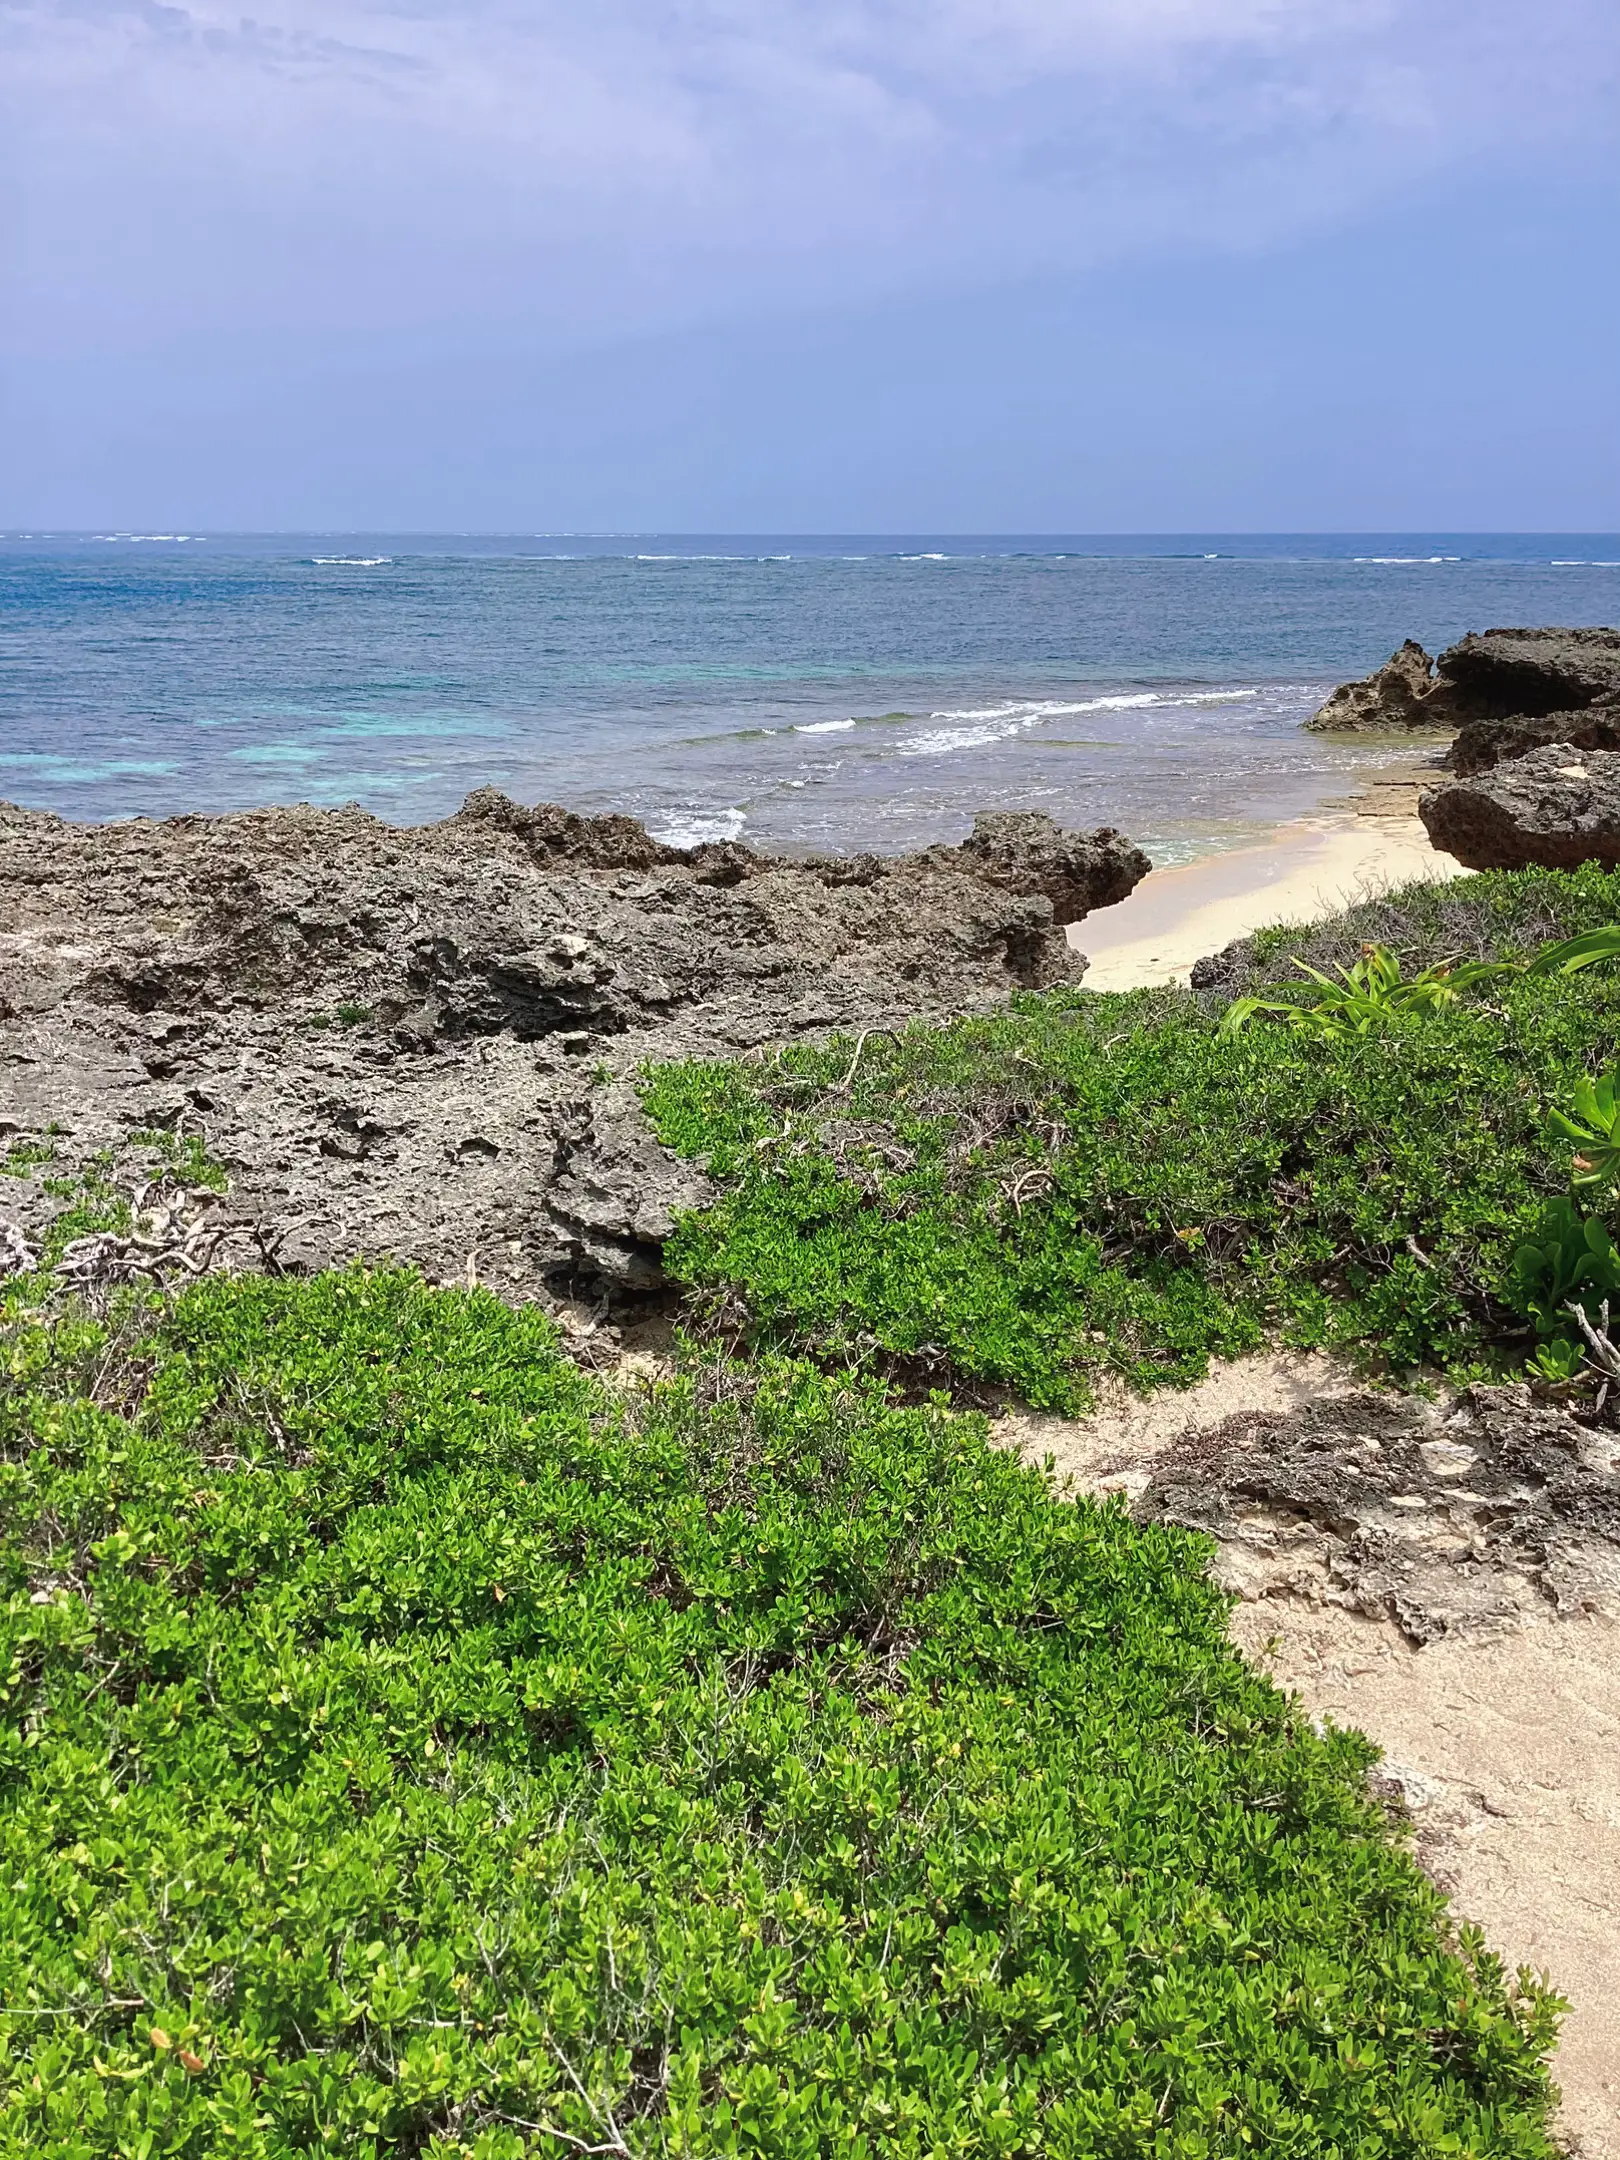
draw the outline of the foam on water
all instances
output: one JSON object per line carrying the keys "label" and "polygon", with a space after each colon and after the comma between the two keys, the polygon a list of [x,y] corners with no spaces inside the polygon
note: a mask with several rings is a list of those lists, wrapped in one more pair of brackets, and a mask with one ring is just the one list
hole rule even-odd
{"label": "foam on water", "polygon": [[1247,687],[1178,694],[1153,692],[1124,693],[1071,701],[1051,700],[1015,701],[992,707],[935,711],[929,718],[939,722],[964,723],[900,739],[898,753],[909,756],[948,754],[1001,741],[1052,719],[1092,713],[1136,711],[1151,708],[1214,706],[1251,701],[1261,694],[1258,688]]}
{"label": "foam on water", "polygon": [[647,821],[653,837],[666,845],[685,848],[740,838],[747,825],[746,812],[739,806],[733,805],[720,812],[696,810],[671,810]]}

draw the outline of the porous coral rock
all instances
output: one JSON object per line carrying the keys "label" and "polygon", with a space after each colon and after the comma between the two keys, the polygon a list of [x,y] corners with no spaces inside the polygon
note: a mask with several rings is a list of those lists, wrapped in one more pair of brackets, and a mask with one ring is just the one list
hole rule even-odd
{"label": "porous coral rock", "polygon": [[1611,867],[1620,862],[1620,753],[1579,749],[1568,742],[1543,746],[1479,774],[1422,791],[1418,811],[1434,845],[1472,869],[1518,869],[1535,865],[1566,870],[1594,860]]}
{"label": "porous coral rock", "polygon": [[661,844],[630,817],[589,818],[482,789],[439,825],[397,829],[358,809],[290,808],[90,826],[0,805],[0,1109],[12,1133],[62,1126],[66,1159],[151,1126],[201,1133],[230,1169],[236,1214],[273,1224],[283,1264],[315,1268],[366,1254],[412,1259],[437,1279],[478,1279],[520,1297],[574,1266],[623,1282],[653,1282],[672,1209],[701,1199],[705,1181],[655,1147],[622,1080],[648,1058],[738,1054],[833,1027],[856,1031],[993,1006],[1014,989],[1077,980],[1085,967],[1063,925],[1125,896],[1151,866],[1119,833],[1068,834],[1042,814],[982,818],[968,842],[908,856],[786,859],[729,842],[687,850]]}

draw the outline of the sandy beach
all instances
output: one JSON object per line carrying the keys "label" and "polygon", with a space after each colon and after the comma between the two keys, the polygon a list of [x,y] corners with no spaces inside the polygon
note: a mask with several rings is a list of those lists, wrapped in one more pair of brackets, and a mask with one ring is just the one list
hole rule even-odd
{"label": "sandy beach", "polygon": [[1196,960],[1265,925],[1312,920],[1394,886],[1422,879],[1443,880],[1468,874],[1453,857],[1435,851],[1417,817],[1381,817],[1345,811],[1321,814],[1283,826],[1265,844],[1221,852],[1186,865],[1151,873],[1126,900],[1071,928],[1069,941],[1091,957],[1085,985],[1096,990],[1122,990],[1185,980]]}

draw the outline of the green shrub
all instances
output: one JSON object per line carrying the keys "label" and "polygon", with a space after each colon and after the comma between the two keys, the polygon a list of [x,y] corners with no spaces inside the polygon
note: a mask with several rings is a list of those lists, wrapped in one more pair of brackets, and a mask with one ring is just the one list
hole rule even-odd
{"label": "green shrub", "polygon": [[19,1138],[11,1142],[4,1157],[0,1162],[0,1174],[21,1178],[29,1177],[35,1168],[54,1162],[58,1156],[58,1147],[52,1139],[31,1140]]}
{"label": "green shrub", "polygon": [[1326,971],[1351,964],[1368,945],[1383,945],[1413,968],[1464,960],[1523,959],[1550,941],[1601,933],[1620,919],[1620,876],[1591,863],[1573,872],[1538,870],[1485,874],[1448,882],[1418,882],[1308,925],[1280,925],[1260,930],[1242,944],[1237,989],[1248,989],[1254,981],[1284,980],[1298,961]]}
{"label": "green shrub", "polygon": [[158,1127],[130,1134],[128,1146],[147,1150],[158,1156],[159,1166],[186,1184],[220,1192],[228,1189],[229,1179],[224,1165],[211,1155],[204,1137]]}
{"label": "green shrub", "polygon": [[679,2154],[929,2156],[1551,2160],[1544,2063],[1557,2006],[1531,1984],[1517,1991],[1473,1935],[1450,1941],[1444,1908],[1364,1791],[1365,1742],[1311,1726],[1231,1651],[1199,1541],[1098,1506],[1059,1504],[1043,1477],[988,1447],[982,1423],[788,1365],[700,1367],[627,1408],[564,1361],[543,1319],[393,1273],[203,1282],[163,1318],[131,1303],[114,1322],[15,1320],[0,1411],[0,1840],[0,2155],[161,2156]]}
{"label": "green shrub", "polygon": [[1620,1180],[1620,1102],[1616,1102],[1620,1076],[1610,1072],[1595,1081],[1582,1074],[1574,1080],[1567,1107],[1555,1106],[1552,1112],[1553,1127],[1561,1136],[1578,1144],[1572,1165],[1572,1181],[1576,1188],[1597,1189],[1611,1196]]}
{"label": "green shrub", "polygon": [[849,1043],[791,1051],[772,1064],[663,1066],[646,1076],[646,1103],[664,1140],[708,1159],[724,1191],[718,1205],[680,1225],[666,1261],[729,1327],[839,1363],[881,1359],[908,1371],[1010,1385],[1036,1405],[1083,1405],[1095,1369],[1109,1365],[1139,1387],[1196,1378],[1208,1361],[1273,1339],[1352,1346],[1393,1368],[1522,1365],[1525,1335],[1502,1291],[1510,1261],[1569,1177],[1566,1135],[1552,1111],[1620,1049],[1620,982],[1610,970],[1540,976],[1514,970],[1481,994],[1414,1013],[1391,1007],[1374,1030],[1221,1029],[1215,1014],[1186,992],[1022,997],[1007,1015],[869,1039],[854,1069]]}
{"label": "green shrub", "polygon": [[1572,1336],[1569,1308],[1572,1300],[1585,1301],[1595,1322],[1601,1300],[1620,1298],[1620,1258],[1606,1224],[1581,1214],[1571,1199],[1561,1196],[1548,1203],[1532,1235],[1516,1249],[1506,1278],[1505,1293],[1512,1305],[1534,1322],[1538,1333],[1545,1339]]}
{"label": "green shrub", "polygon": [[1372,944],[1350,965],[1337,968],[1337,979],[1299,960],[1294,962],[1310,983],[1287,998],[1240,997],[1224,1013],[1221,1026],[1226,1033],[1238,1033],[1258,1015],[1280,1016],[1304,1031],[1329,1034],[1364,1033],[1400,1017],[1422,1015],[1454,1002],[1465,991],[1486,988],[1513,972],[1511,963],[1450,960],[1434,963],[1407,977],[1397,956],[1381,945]]}
{"label": "green shrub", "polygon": [[[1542,1378],[1568,1382],[1588,1372],[1586,1326],[1602,1330],[1609,1326],[1611,1302],[1620,1299],[1620,1257],[1606,1222],[1583,1212],[1572,1197],[1561,1196],[1548,1203],[1532,1234],[1515,1250],[1504,1287],[1508,1303],[1532,1320],[1541,1341],[1531,1363]],[[1566,1105],[1554,1104],[1549,1121],[1555,1133],[1578,1144],[1569,1173],[1575,1194],[1613,1201],[1620,1172],[1620,1106],[1617,1102],[1617,1075],[1610,1073],[1595,1081],[1583,1075],[1575,1080]],[[1612,1375],[1599,1359],[1591,1368],[1611,1383]]]}
{"label": "green shrub", "polygon": [[1400,957],[1380,943],[1366,943],[1353,963],[1339,965],[1331,976],[1294,954],[1292,964],[1309,982],[1287,997],[1242,996],[1233,1000],[1222,1017],[1223,1031],[1237,1033],[1261,1015],[1280,1017],[1304,1031],[1333,1034],[1370,1031],[1400,1016],[1427,1013],[1456,1001],[1465,991],[1480,991],[1523,971],[1533,975],[1572,974],[1620,958],[1620,924],[1607,924],[1568,939],[1547,941],[1526,961],[1441,959],[1407,976]]}

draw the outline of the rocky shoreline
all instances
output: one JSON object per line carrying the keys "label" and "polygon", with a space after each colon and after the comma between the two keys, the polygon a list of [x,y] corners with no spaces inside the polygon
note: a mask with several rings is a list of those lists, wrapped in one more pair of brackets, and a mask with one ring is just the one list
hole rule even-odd
{"label": "rocky shoreline", "polygon": [[1496,629],[1469,635],[1434,659],[1410,639],[1369,678],[1340,686],[1306,725],[1317,732],[1454,733],[1443,764],[1451,777],[1421,788],[1416,809],[1435,847],[1472,869],[1569,868],[1586,861],[1620,863],[1620,631],[1600,628]]}
{"label": "rocky shoreline", "polygon": [[[686,850],[658,844],[636,820],[521,806],[485,788],[442,824],[396,829],[358,809],[291,808],[89,826],[0,805],[0,1143],[31,1142],[51,1126],[79,1159],[153,1128],[200,1137],[231,1169],[230,1219],[282,1265],[309,1270],[386,1252],[441,1280],[477,1278],[513,1298],[656,1286],[672,1214],[704,1198],[703,1172],[668,1158],[641,1120],[632,1077],[648,1059],[746,1055],[827,1030],[866,1031],[993,1007],[1013,991],[1081,980],[1086,964],[1064,930],[1128,896],[1151,864],[1118,832],[1066,833],[1042,815],[985,815],[962,844],[895,858],[773,858],[731,841]],[[1454,734],[1450,749],[1417,806],[1434,843],[1472,867],[1620,859],[1620,631],[1487,630],[1431,658],[1410,641],[1374,676],[1333,693],[1311,727]],[[9,1205],[27,1239],[41,1197],[22,1180]]]}
{"label": "rocky shoreline", "polygon": [[[657,1147],[641,1118],[630,1078],[646,1058],[736,1055],[832,1028],[854,1031],[993,1006],[1013,990],[1078,980],[1085,967],[1063,927],[1127,894],[1151,866],[1119,833],[1067,834],[1041,815],[980,817],[966,843],[902,857],[774,859],[732,842],[685,850],[660,845],[628,817],[583,818],[482,790],[440,825],[395,829],[361,811],[300,808],[87,826],[8,806],[0,812],[0,1146],[52,1129],[76,1158],[153,1127],[200,1136],[231,1171],[229,1215],[283,1266],[312,1270],[386,1252],[441,1280],[479,1280],[520,1301],[568,1283],[654,1285],[673,1210],[702,1199],[704,1178]],[[26,1238],[44,1201],[28,1180],[6,1202]]]}
{"label": "rocky shoreline", "polygon": [[[198,1140],[230,1173],[224,1198],[159,1179],[135,1211],[178,1275],[216,1263],[306,1272],[387,1254],[439,1282],[482,1282],[514,1304],[545,1302],[569,1324],[573,1301],[656,1291],[673,1215],[712,1196],[704,1165],[666,1154],[640,1114],[634,1074],[649,1059],[765,1057],[773,1046],[842,1029],[855,1045],[827,1084],[843,1119],[867,1036],[910,1020],[993,1010],[1013,992],[1080,981],[1087,967],[1064,928],[1128,896],[1151,865],[1120,833],[1067,834],[1043,816],[982,817],[965,843],[893,859],[771,858],[732,843],[687,850],[660,846],[634,821],[520,806],[486,789],[441,825],[400,830],[356,810],[291,809],[91,827],[0,805],[0,1150],[21,1166],[0,1211],[0,1269],[23,1264],[72,1181],[38,1173],[103,1160],[115,1177],[142,1133]],[[1317,1390],[1291,1368],[1276,1401],[1234,1400],[1201,1422],[1190,1396],[1159,1402],[1160,1438],[1132,1435],[1082,1488],[1123,1492],[1138,1522],[1195,1527],[1215,1541],[1218,1579],[1241,1598],[1233,1632],[1255,1658],[1293,1657],[1283,1676],[1325,1714],[1384,1736],[1419,1729],[1374,1789],[1416,1823],[1418,1858],[1510,1957],[1548,1966],[1576,2000],[1561,2065],[1571,2148],[1599,2160],[1616,2082],[1603,2020],[1614,1993],[1612,1840],[1612,1619],[1620,1600],[1620,1464],[1612,1427],[1563,1390],[1476,1387],[1435,1400],[1368,1389],[1346,1373]],[[1415,647],[1323,708],[1367,729],[1456,730],[1443,779],[1420,798],[1435,844],[1515,864],[1618,859],[1620,810],[1620,633],[1491,631],[1432,662]],[[1193,980],[1223,998],[1260,977],[1253,947],[1232,946]],[[1062,1458],[1060,1420],[1002,1419],[1002,1444]],[[988,1131],[1023,1100],[994,1069],[983,1076]],[[1486,1690],[1508,1733],[1495,1753],[1479,1736]],[[135,1238],[83,1238],[82,1268]],[[1209,1385],[1253,1386],[1242,1364]],[[1508,1898],[1479,1862],[1498,1853]],[[636,1368],[626,1361],[615,1384],[633,1400]]]}
{"label": "rocky shoreline", "polygon": [[[827,1030],[870,1030],[993,1007],[1011,992],[1080,980],[1087,965],[1064,929],[1127,896],[1151,868],[1118,832],[1066,833],[1042,815],[981,816],[965,843],[895,858],[778,858],[729,841],[686,850],[656,843],[635,820],[525,807],[485,788],[442,824],[396,829],[358,809],[291,808],[89,826],[0,805],[0,1143],[34,1142],[49,1126],[79,1158],[153,1128],[200,1137],[231,1169],[230,1218],[282,1265],[309,1270],[386,1252],[441,1280],[476,1278],[518,1300],[553,1294],[559,1286],[655,1287],[671,1217],[707,1191],[701,1169],[672,1162],[641,1120],[632,1077],[648,1059],[746,1055]],[[1410,642],[1376,675],[1335,692],[1309,726],[1455,735],[1440,776],[1418,806],[1433,843],[1472,867],[1620,860],[1620,631],[1487,630],[1431,658]],[[21,1180],[9,1205],[26,1240],[42,1197]]]}

